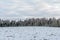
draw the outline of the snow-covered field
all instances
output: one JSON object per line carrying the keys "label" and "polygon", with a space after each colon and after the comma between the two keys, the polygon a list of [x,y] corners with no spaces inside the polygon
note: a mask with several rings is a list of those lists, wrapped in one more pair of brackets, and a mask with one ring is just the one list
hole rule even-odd
{"label": "snow-covered field", "polygon": [[0,27],[0,40],[60,40],[60,28],[50,27]]}

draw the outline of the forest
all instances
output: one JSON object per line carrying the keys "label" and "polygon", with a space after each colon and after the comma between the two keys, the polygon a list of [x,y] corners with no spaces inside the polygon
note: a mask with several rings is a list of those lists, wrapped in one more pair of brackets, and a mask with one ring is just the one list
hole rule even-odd
{"label": "forest", "polygon": [[60,27],[60,19],[52,18],[31,18],[29,19],[21,20],[21,19],[17,21],[13,20],[6,20],[0,19],[0,27],[12,27],[25,26],[43,26],[56,27]]}

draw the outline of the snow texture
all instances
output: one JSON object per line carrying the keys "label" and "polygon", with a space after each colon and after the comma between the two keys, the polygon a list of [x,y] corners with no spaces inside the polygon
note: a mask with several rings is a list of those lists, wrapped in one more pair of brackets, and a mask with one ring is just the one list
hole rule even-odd
{"label": "snow texture", "polygon": [[0,27],[0,40],[60,40],[60,28],[50,27]]}

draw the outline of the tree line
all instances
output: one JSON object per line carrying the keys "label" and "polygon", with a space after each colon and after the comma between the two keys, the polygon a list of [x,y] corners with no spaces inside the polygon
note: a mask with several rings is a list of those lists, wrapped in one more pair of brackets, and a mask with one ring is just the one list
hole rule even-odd
{"label": "tree line", "polygon": [[12,27],[17,26],[15,27],[20,26],[45,26],[56,27],[60,27],[60,19],[52,18],[46,19],[48,18],[29,18],[31,19],[19,20],[18,21],[12,20],[4,20],[0,19],[0,27],[10,27],[8,26]]}

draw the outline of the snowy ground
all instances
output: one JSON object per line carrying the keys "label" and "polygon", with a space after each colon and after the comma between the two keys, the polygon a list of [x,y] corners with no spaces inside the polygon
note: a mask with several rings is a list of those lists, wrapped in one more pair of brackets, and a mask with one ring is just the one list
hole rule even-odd
{"label": "snowy ground", "polygon": [[47,27],[0,27],[0,40],[60,40],[60,28]]}

